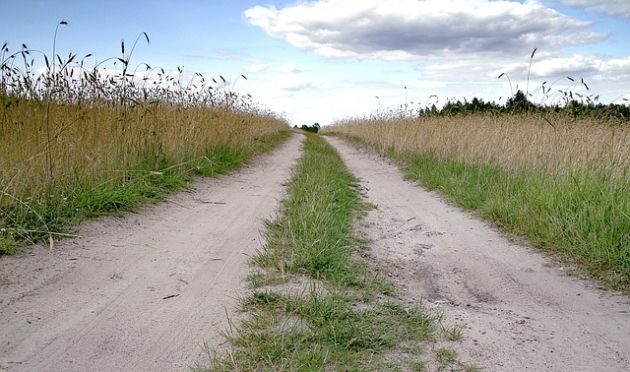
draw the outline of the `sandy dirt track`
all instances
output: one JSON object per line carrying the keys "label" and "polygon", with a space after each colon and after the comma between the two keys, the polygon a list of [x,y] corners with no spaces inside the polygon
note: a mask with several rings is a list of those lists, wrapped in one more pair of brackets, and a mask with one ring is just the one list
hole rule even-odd
{"label": "sandy dirt track", "polygon": [[219,334],[227,328],[227,317],[244,293],[248,268],[247,259],[260,247],[264,220],[275,213],[285,192],[284,184],[291,176],[290,168],[301,153],[301,135],[294,136],[273,152],[255,159],[251,165],[233,175],[197,181],[191,189],[171,196],[166,202],[120,218],[105,218],[87,222],[80,227],[81,238],[64,240],[51,252],[44,248],[34,247],[19,257],[0,257],[0,369],[44,371],[115,371],[167,371],[184,370],[205,358],[202,346],[218,347],[222,339]]}
{"label": "sandy dirt track", "polygon": [[396,167],[368,150],[358,149],[337,138],[329,138],[351,171],[360,179],[368,200],[378,206],[361,223],[360,229],[372,240],[372,251],[382,271],[397,285],[404,300],[444,314],[446,324],[462,326],[463,341],[454,345],[461,361],[469,362],[485,371],[630,371],[630,298],[597,289],[592,283],[567,274],[567,269],[554,263],[523,243],[516,242],[480,220],[443,201],[436,193],[426,191],[405,180]]}

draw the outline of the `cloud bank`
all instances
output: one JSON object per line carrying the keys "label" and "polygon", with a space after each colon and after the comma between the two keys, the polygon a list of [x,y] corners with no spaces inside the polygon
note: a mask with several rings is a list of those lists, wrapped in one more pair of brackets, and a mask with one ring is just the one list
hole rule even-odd
{"label": "cloud bank", "polygon": [[323,56],[392,59],[405,59],[430,56],[480,54],[514,54],[537,47],[550,50],[572,45],[577,45],[602,39],[607,36],[589,31],[590,23],[562,14],[535,1],[518,2],[514,1],[467,0],[392,0],[388,1],[368,0],[321,0],[309,2],[302,2],[279,9],[273,6],[256,6],[246,10],[245,17],[249,23],[262,29],[272,37],[282,39],[298,48],[312,51]]}

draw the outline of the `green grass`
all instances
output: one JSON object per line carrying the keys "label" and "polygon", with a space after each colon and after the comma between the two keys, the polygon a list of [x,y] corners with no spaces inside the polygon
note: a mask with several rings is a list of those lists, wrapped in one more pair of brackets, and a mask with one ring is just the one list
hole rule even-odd
{"label": "green grass", "polygon": [[[352,226],[354,219],[370,207],[361,201],[356,179],[350,174],[337,154],[322,138],[316,135],[307,135],[304,155],[296,169],[279,217],[268,225],[266,247],[251,261],[260,270],[250,276],[251,285],[257,289],[242,301],[241,310],[250,314],[228,337],[234,347],[227,355],[214,355],[209,366],[198,370],[231,371],[272,370],[276,371],[367,370],[396,370],[406,366],[425,366],[418,358],[419,352],[404,352],[411,343],[414,351],[423,350],[423,344],[434,339],[439,331],[436,326],[436,318],[417,308],[400,305],[385,295],[393,291],[392,287],[371,273],[366,262],[358,257],[360,240],[352,237]],[[310,277],[310,284],[287,290],[297,279]],[[396,359],[387,358],[395,353]]]}
{"label": "green grass", "polygon": [[456,352],[450,349],[446,348],[439,348],[434,351],[435,357],[437,364],[437,371],[460,372],[474,372],[479,370],[475,367],[470,365],[459,361]]}
{"label": "green grass", "polygon": [[121,172],[120,178],[125,181],[117,184],[102,184],[89,189],[83,188],[68,190],[59,190],[55,192],[65,196],[60,203],[33,202],[27,201],[22,207],[11,210],[0,210],[0,255],[17,253],[21,244],[36,242],[46,238],[50,232],[60,233],[88,218],[135,210],[143,204],[160,202],[170,193],[187,185],[194,175],[213,176],[225,174],[245,164],[255,155],[268,151],[289,137],[289,131],[281,131],[269,136],[256,140],[253,146],[247,149],[238,149],[227,147],[209,148],[204,157],[188,164],[177,164],[171,159],[159,153],[147,153],[146,157],[133,168],[125,172]]}
{"label": "green grass", "polygon": [[254,259],[254,263],[262,267],[271,268],[281,272],[306,274],[316,279],[321,279],[344,285],[358,286],[363,284],[356,272],[366,271],[350,259],[355,242],[351,235],[353,219],[358,211],[368,208],[367,204],[361,203],[356,180],[346,169],[340,158],[325,141],[315,136],[308,136],[305,145],[305,152],[288,190],[289,196],[284,202],[283,212],[280,218],[268,224],[267,244],[263,251]]}
{"label": "green grass", "polygon": [[554,176],[541,172],[509,172],[496,165],[470,163],[455,159],[442,157],[430,153],[418,154],[407,154],[402,158],[406,161],[405,172],[408,177],[419,182],[428,188],[438,190],[450,199],[465,208],[477,211],[482,215],[508,231],[526,236],[536,246],[554,253],[562,259],[575,261],[592,275],[603,280],[614,288],[630,290],[630,186],[621,179],[617,180],[594,168],[568,174]]}
{"label": "green grass", "polygon": [[18,251],[19,247],[15,241],[16,240],[4,237],[0,237],[0,255],[8,255],[16,253]]}
{"label": "green grass", "polygon": [[330,367],[339,370],[362,370],[377,369],[372,363],[379,364],[378,355],[386,350],[394,348],[403,340],[425,341],[432,335],[433,319],[418,309],[406,309],[399,305],[389,302],[374,304],[360,310],[352,308],[352,298],[338,293],[323,295],[313,288],[305,297],[284,295],[273,292],[255,292],[244,303],[243,308],[257,315],[242,324],[238,336],[231,339],[237,348],[230,356],[216,361],[212,369],[219,370],[320,370]]}

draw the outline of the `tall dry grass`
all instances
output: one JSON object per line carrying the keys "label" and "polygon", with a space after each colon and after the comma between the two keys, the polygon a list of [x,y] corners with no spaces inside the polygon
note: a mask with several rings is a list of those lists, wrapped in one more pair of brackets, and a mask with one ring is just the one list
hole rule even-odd
{"label": "tall dry grass", "polygon": [[179,67],[177,73],[169,74],[161,68],[153,68],[145,63],[130,65],[133,52],[139,42],[150,42],[147,34],[141,33],[130,49],[121,44],[121,56],[108,58],[88,69],[89,54],[81,58],[71,53],[65,57],[55,54],[49,56],[23,45],[16,51],[10,51],[5,43],[0,51],[0,254],[13,251],[16,240],[32,241],[59,232],[66,226],[89,216],[116,210],[132,208],[140,202],[159,199],[167,192],[183,185],[191,175],[220,173],[240,165],[252,155],[277,143],[289,127],[284,120],[257,106],[250,98],[231,92],[224,76],[211,77],[196,73],[187,76]]}
{"label": "tall dry grass", "polygon": [[417,152],[430,152],[472,163],[491,162],[511,171],[532,170],[542,171],[552,174],[563,174],[571,171],[595,167],[603,172],[628,178],[630,174],[630,126],[598,122],[592,119],[576,119],[560,115],[550,119],[528,115],[502,115],[496,116],[477,115],[473,116],[429,117],[414,119],[381,119],[349,120],[326,130],[340,133],[359,138],[382,152],[393,151],[398,153]]}
{"label": "tall dry grass", "polygon": [[[140,108],[130,109],[123,117],[116,109],[103,105],[76,105],[54,104],[50,110],[52,139],[50,146],[52,162],[52,181],[49,176],[49,164],[46,158],[47,144],[47,135],[44,127],[45,109],[40,105],[30,100],[6,109],[0,108],[3,123],[0,133],[0,191],[4,196],[0,202],[8,202],[7,195],[29,200],[48,191],[50,183],[57,192],[63,192],[78,186],[90,187],[109,182],[120,183],[133,172],[164,171],[161,161],[168,159],[169,167],[184,168],[209,161],[204,158],[215,149],[227,147],[246,150],[252,148],[257,140],[286,129],[286,125],[276,117],[217,107],[185,107],[162,105],[150,109]],[[140,163],[154,163],[144,170],[136,169]]]}

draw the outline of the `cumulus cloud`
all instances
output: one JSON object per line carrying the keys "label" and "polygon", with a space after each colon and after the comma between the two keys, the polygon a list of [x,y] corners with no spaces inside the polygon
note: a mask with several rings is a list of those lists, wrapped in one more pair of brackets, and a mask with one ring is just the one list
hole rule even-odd
{"label": "cumulus cloud", "polygon": [[580,7],[591,10],[615,16],[625,17],[630,18],[630,1],[626,0],[560,0],[564,3],[571,6]]}
{"label": "cumulus cloud", "polygon": [[626,79],[630,78],[630,57],[604,60],[593,56],[577,55],[567,57],[560,57],[547,59],[540,62],[532,68],[532,73],[537,76],[544,77],[568,75],[569,76],[604,76],[609,79],[613,80]]}
{"label": "cumulus cloud", "polygon": [[458,55],[481,53],[510,54],[539,47],[550,49],[585,43],[605,38],[605,35],[589,32],[590,23],[560,13],[533,0],[522,3],[514,1],[470,0],[391,0],[386,2],[377,0],[320,0],[308,2],[301,2],[278,9],[273,6],[256,6],[245,10],[245,16],[250,24],[260,27],[271,36],[282,39],[299,48],[313,51],[323,56],[393,59],[402,59],[425,56]]}

